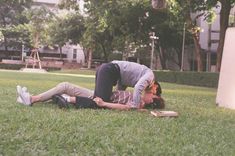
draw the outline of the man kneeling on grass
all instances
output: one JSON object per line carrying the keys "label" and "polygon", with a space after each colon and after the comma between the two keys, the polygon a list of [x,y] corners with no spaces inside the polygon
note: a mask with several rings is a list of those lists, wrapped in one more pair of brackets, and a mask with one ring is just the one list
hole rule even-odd
{"label": "man kneeling on grass", "polygon": [[[70,103],[77,108],[94,108],[92,109],[103,108],[123,110],[127,110],[131,109],[130,103],[133,98],[133,93],[129,91],[115,91],[113,92],[109,102],[104,102],[100,97],[93,98],[94,93],[93,91],[73,84],[66,82],[62,82],[55,87],[45,92],[38,95],[33,96],[28,92],[26,87],[17,86],[17,91],[18,95],[17,102],[31,107],[34,103],[46,101],[51,99],[55,103],[61,108],[68,108]],[[139,109],[148,108],[157,109],[155,108],[161,109],[165,107],[164,101],[161,97],[161,88],[159,83],[155,82],[152,86],[146,88],[143,96],[141,102]]]}

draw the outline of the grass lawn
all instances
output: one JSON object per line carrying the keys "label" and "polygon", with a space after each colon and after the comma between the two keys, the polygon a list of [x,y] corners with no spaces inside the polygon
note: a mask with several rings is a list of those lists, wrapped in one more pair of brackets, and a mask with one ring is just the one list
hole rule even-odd
{"label": "grass lawn", "polygon": [[72,74],[76,74],[85,75],[83,74],[88,75],[95,75],[96,70],[95,72],[95,70],[82,69],[78,70],[70,69],[72,70],[68,69],[64,69],[66,70],[56,70],[51,72],[56,73],[61,73]]}
{"label": "grass lawn", "polygon": [[16,103],[16,92],[15,88],[17,84],[27,86],[31,93],[36,94],[46,90],[54,86],[59,82],[66,81],[90,88],[94,88],[94,77],[81,77],[64,75],[44,74],[34,74],[15,72],[0,71],[0,155],[103,155],[180,155],[200,155],[218,155],[231,156],[235,155],[235,111],[216,107],[215,105],[216,89],[162,83],[163,93],[167,106],[166,110],[172,110],[180,112],[180,116],[176,119],[170,118],[154,118],[150,114],[141,112],[131,111],[97,110],[77,110],[72,108],[68,110],[61,110],[55,105],[49,102],[45,103],[40,103],[31,107],[22,106]]}

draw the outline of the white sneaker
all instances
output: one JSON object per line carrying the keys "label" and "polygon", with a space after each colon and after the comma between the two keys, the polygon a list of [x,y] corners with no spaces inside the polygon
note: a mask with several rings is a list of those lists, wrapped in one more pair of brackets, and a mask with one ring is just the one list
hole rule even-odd
{"label": "white sneaker", "polygon": [[22,98],[21,100],[20,96],[18,96],[16,101],[19,103],[23,103]]}
{"label": "white sneaker", "polygon": [[[31,97],[29,93],[25,91],[28,89],[26,88],[25,86],[26,90],[22,88],[20,88],[22,87],[18,85],[17,88],[17,92],[22,101],[22,104],[29,106],[31,106],[31,102],[30,97]],[[20,100],[17,99],[17,103],[19,101],[20,103]]]}
{"label": "white sneaker", "polygon": [[22,89],[23,88],[19,85],[17,85],[16,88],[18,95],[19,95]]}
{"label": "white sneaker", "polygon": [[23,102],[19,95],[21,90],[22,90],[21,86],[19,85],[16,86],[17,94],[17,100],[15,100],[19,103],[23,103]]}
{"label": "white sneaker", "polygon": [[16,89],[17,87],[17,92],[19,95],[22,89],[23,92],[27,92],[27,87],[22,87],[19,85],[17,85]]}
{"label": "white sneaker", "polygon": [[25,92],[27,92],[27,87],[22,87],[22,91]]}

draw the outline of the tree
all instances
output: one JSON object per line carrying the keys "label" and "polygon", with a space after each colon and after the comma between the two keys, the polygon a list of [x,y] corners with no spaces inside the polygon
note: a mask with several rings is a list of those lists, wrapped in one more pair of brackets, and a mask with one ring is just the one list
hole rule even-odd
{"label": "tree", "polygon": [[39,48],[40,45],[47,45],[48,40],[49,42],[49,37],[48,33],[49,23],[51,20],[54,14],[46,7],[45,6],[41,6],[39,7],[31,8],[25,12],[27,18],[30,22],[27,24],[24,25],[28,28],[28,29],[30,33],[30,37],[31,45],[32,46],[35,48]]}
{"label": "tree", "polygon": [[[180,16],[168,13],[170,12],[159,12],[155,13],[151,8],[149,1],[147,0],[142,1],[132,0],[123,1],[119,0],[110,1],[102,0],[86,0],[86,4],[85,7],[87,11],[84,17],[85,25],[85,31],[84,31],[81,43],[86,48],[89,53],[93,52],[93,56],[94,55],[102,57],[107,61],[110,54],[114,51],[120,51],[124,54],[129,53],[130,47],[138,52],[142,47],[146,47],[150,41],[149,36],[149,32],[156,31],[160,37],[161,48],[163,48],[161,57],[163,61],[160,62],[166,62],[166,57],[171,55],[164,55],[170,52],[169,48],[177,49],[178,56],[181,56],[180,53],[182,30],[182,25],[185,23],[181,20],[177,23],[177,19],[172,21],[175,17],[173,16]],[[171,42],[167,41],[171,38]],[[175,22],[176,24],[171,24]]]}
{"label": "tree", "polygon": [[221,2],[220,20],[220,35],[219,44],[217,50],[217,55],[216,70],[219,72],[220,71],[222,56],[224,44],[226,29],[228,28],[229,20],[230,11],[232,7],[233,5],[234,7],[235,0],[219,0],[220,4]]}
{"label": "tree", "polygon": [[186,1],[182,0],[172,0],[170,4],[171,4],[171,8],[170,11],[177,16],[183,18],[184,22],[186,23],[188,32],[190,32],[191,33],[195,49],[196,58],[197,62],[197,71],[202,71],[203,69],[203,63],[202,58],[201,47],[199,41],[199,39],[200,27],[197,26],[196,19],[204,15],[204,12],[203,12],[196,16],[192,16],[192,14],[196,14],[200,11],[206,10],[205,9],[205,1],[203,0],[190,0]]}
{"label": "tree", "polygon": [[[159,37],[159,38],[156,42],[156,57],[159,57],[162,68],[163,69],[167,69],[167,63],[165,62],[169,61],[174,62],[180,68],[181,64],[181,60],[182,40],[183,31],[184,23],[184,18],[183,18],[176,13],[171,11],[170,7],[163,10],[150,10],[149,15],[148,19],[147,17],[147,22],[145,22],[147,26],[149,31],[151,31],[155,32],[157,37]],[[190,35],[186,35],[186,44],[191,44],[192,42]]]}
{"label": "tree", "polygon": [[[220,31],[219,44],[217,50],[217,64],[216,62],[217,71],[221,70],[220,69],[222,57],[224,43],[225,37],[225,33],[229,23],[229,17],[230,11],[235,2],[235,0],[219,0],[203,1],[199,0],[201,1],[194,0],[186,1],[176,0],[180,5],[183,8],[182,6],[185,6],[185,4],[191,4],[187,6],[192,6],[190,10],[191,11],[195,12],[196,11],[201,11],[201,14],[198,16],[197,17],[204,15],[206,19],[209,19],[209,21],[211,17],[210,14],[210,10],[214,7],[218,7],[218,3],[219,1],[221,5],[220,18]],[[194,38],[195,42],[196,40],[196,36]],[[183,11],[187,10],[188,9],[183,9]],[[198,29],[194,29],[192,30],[196,30]]]}
{"label": "tree", "polygon": [[148,1],[133,1],[135,0],[122,1],[118,0],[112,1],[99,0],[101,1],[90,0],[86,5],[87,12],[88,16],[86,22],[87,27],[88,27],[87,31],[90,31],[94,33],[86,33],[86,38],[90,38],[92,37],[87,37],[89,34],[93,36],[92,38],[94,43],[96,48],[98,48],[94,50],[99,50],[103,55],[104,59],[107,60],[110,53],[114,50],[125,51],[127,46],[132,43],[138,44],[142,41],[141,37],[145,35],[141,29],[141,20],[145,15],[145,11]]}
{"label": "tree", "polygon": [[70,12],[65,15],[59,15],[54,18],[50,24],[49,31],[51,45],[58,45],[60,50],[60,54],[62,54],[62,46],[63,46],[68,42],[75,44],[76,44],[80,43],[83,33],[85,30],[84,23],[84,19],[81,15],[74,13],[72,13]]}
{"label": "tree", "polygon": [[21,34],[16,32],[20,30],[17,27],[17,25],[26,23],[27,21],[23,14],[22,13],[25,9],[30,7],[32,0],[1,0],[0,3],[0,28],[2,32],[3,36],[4,46],[5,46],[5,50],[8,51],[8,45],[13,45],[13,46],[15,45],[11,43],[12,39],[12,33],[15,35],[17,35]]}
{"label": "tree", "polygon": [[[103,41],[99,44],[103,44],[107,49],[111,51],[116,50],[121,51],[125,54],[129,52],[130,47],[138,52],[141,49],[150,43],[149,34],[152,31],[156,32],[160,39],[158,43],[161,43],[162,50],[160,54],[161,61],[163,68],[166,68],[166,59],[173,59],[168,55],[170,51],[177,52],[178,57],[181,59],[181,46],[182,30],[184,22],[182,19],[178,20],[175,15],[169,12],[155,11],[151,9],[149,1],[136,1],[132,0],[124,1],[119,1],[94,1],[90,1],[89,6],[87,6],[89,13],[89,17],[93,17],[94,20],[89,22],[92,26],[94,33],[91,35],[97,34],[97,31],[99,31],[98,35],[102,35],[106,34],[106,39],[104,36],[103,40],[98,37],[98,41]],[[102,53],[106,50],[103,48]],[[95,39],[95,36],[92,38]],[[145,48],[146,50],[149,48]]]}
{"label": "tree", "polygon": [[[7,36],[8,41],[6,46],[9,46],[16,49],[21,49],[23,43],[26,47],[30,47],[30,39],[29,37],[30,33],[26,26],[23,24],[19,24],[17,25],[16,25],[6,28],[3,30],[6,37]],[[3,37],[4,39],[4,36]]]}

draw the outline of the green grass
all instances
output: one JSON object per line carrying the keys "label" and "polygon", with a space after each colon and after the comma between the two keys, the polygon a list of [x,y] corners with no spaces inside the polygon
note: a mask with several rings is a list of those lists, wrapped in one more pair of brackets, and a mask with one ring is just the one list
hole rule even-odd
{"label": "green grass", "polygon": [[67,69],[63,70],[56,70],[52,72],[57,73],[62,73],[77,74],[82,74],[91,75],[95,75],[95,69],[91,70],[85,69],[73,70],[75,69],[68,70],[70,69]]}
{"label": "green grass", "polygon": [[45,103],[40,103],[31,107],[22,106],[16,103],[16,93],[15,88],[17,84],[27,86],[31,93],[37,94],[50,88],[63,81],[68,81],[89,88],[94,88],[94,78],[47,74],[34,74],[15,72],[6,72],[0,71],[0,95],[1,99],[0,106],[0,155],[102,155],[180,155],[218,155],[231,156],[235,154],[235,111],[216,107],[215,105],[216,89],[162,83],[163,93],[167,106],[166,110],[174,110],[180,113],[179,118],[154,118],[150,114],[133,111],[93,110],[79,110],[75,109],[63,110],[49,102]]}

